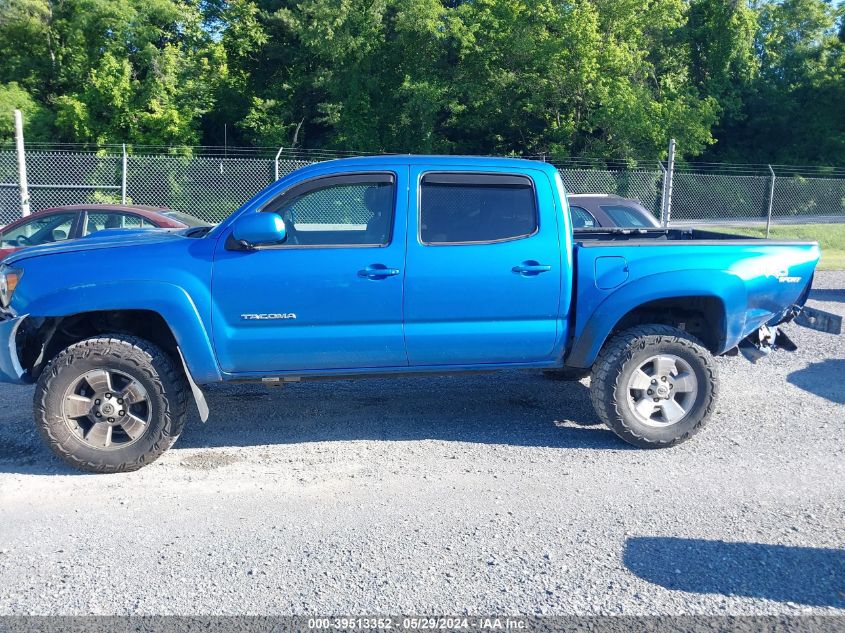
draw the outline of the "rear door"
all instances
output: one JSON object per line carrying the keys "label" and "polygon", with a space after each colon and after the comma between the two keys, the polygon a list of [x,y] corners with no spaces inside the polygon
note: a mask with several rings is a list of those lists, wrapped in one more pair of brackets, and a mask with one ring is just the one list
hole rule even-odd
{"label": "rear door", "polygon": [[557,212],[550,183],[545,173],[529,169],[523,174],[498,173],[492,169],[459,172],[412,166],[405,299],[405,330],[409,362],[413,365],[462,365],[496,363],[527,363],[549,359],[558,337],[558,319],[561,288],[561,253],[558,241]]}

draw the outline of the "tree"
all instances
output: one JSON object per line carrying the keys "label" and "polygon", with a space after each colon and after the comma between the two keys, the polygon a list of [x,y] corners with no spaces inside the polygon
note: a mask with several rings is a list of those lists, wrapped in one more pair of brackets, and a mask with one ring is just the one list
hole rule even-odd
{"label": "tree", "polygon": [[98,143],[177,144],[222,144],[225,131],[229,143],[375,151],[510,154],[652,161],[663,156],[669,138],[676,137],[681,154],[714,160],[841,163],[845,155],[845,55],[844,10],[827,0],[295,0],[0,0],[0,134],[8,128],[7,111],[16,104],[25,111],[31,138]]}
{"label": "tree", "polygon": [[34,141],[44,141],[49,139],[52,123],[49,111],[38,103],[30,94],[15,82],[7,84],[0,84],[0,143],[14,139],[14,109],[21,110],[23,119],[27,128],[27,137]]}
{"label": "tree", "polygon": [[121,141],[156,144],[198,143],[200,117],[212,108],[215,82],[225,73],[225,63],[218,46],[204,29],[199,1],[188,0],[2,0],[3,18],[0,22],[0,55],[9,58],[0,80],[19,82],[40,105],[55,111],[55,140],[105,143]]}
{"label": "tree", "polygon": [[842,10],[823,0],[784,0],[783,2],[765,1],[756,6],[758,17],[755,44],[756,73],[754,80],[742,86],[740,116],[727,120],[717,132],[720,142],[713,154],[714,158],[753,162],[838,164],[845,158],[845,65]]}
{"label": "tree", "polygon": [[669,135],[678,137],[686,151],[696,153],[712,141],[709,131],[716,119],[717,106],[709,95],[702,97],[687,73],[685,43],[673,45],[674,33],[684,24],[683,0],[625,1],[484,0],[442,3],[436,0],[304,0],[295,3],[240,0],[229,3],[221,14],[232,27],[222,32],[232,78],[242,89],[240,130],[251,143],[291,145],[295,142],[339,148],[378,151],[576,154],[652,158],[663,155]]}

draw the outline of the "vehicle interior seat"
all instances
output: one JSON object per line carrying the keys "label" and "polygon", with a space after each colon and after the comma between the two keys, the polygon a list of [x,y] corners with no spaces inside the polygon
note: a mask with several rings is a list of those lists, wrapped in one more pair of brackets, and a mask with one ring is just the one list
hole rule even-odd
{"label": "vehicle interior seat", "polygon": [[115,214],[110,214],[106,216],[104,228],[109,229],[122,228],[122,216]]}

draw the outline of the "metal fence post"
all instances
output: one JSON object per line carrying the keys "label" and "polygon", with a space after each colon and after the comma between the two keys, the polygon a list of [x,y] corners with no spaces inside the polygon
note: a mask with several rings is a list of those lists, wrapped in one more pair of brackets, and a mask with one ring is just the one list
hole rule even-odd
{"label": "metal fence post", "polygon": [[280,147],[275,157],[274,162],[274,182],[279,180],[279,158],[284,148]]}
{"label": "metal fence post", "polygon": [[769,191],[767,215],[766,230],[766,237],[768,240],[770,233],[770,229],[773,203],[776,175],[771,165],[768,165],[769,170],[771,175]]}
{"label": "metal fence post", "polygon": [[121,193],[121,204],[126,204],[127,194],[127,157],[125,143],[122,146],[122,170]]}
{"label": "metal fence post", "polygon": [[666,226],[666,195],[667,191],[666,187],[667,181],[667,170],[659,160],[658,165],[663,174],[662,179],[661,186],[660,209],[660,222],[662,226]]}
{"label": "metal fence post", "polygon": [[22,114],[19,109],[15,109],[14,114],[16,145],[17,160],[18,164],[19,185],[22,216],[25,217],[30,214],[30,203],[28,189],[24,140]]}
{"label": "metal fence post", "polygon": [[666,195],[666,202],[664,220],[664,227],[667,227],[671,219],[671,213],[673,189],[673,183],[675,156],[676,142],[674,138],[670,140],[669,147],[669,152],[667,164],[666,187],[665,185]]}

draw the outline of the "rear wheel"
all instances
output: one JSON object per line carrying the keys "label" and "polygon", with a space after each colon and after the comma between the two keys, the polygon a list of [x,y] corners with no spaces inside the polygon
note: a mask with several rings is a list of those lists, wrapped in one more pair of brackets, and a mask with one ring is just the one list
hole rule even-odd
{"label": "rear wheel", "polygon": [[598,415],[620,438],[639,447],[652,448],[667,447],[684,441],[700,430],[711,415],[716,401],[718,382],[712,355],[699,341],[684,331],[668,326],[655,325],[636,327],[618,334],[605,346],[594,366],[591,383],[592,402]]}
{"label": "rear wheel", "polygon": [[128,335],[113,335],[84,340],[69,347],[57,355],[44,370],[36,388],[33,408],[38,429],[52,450],[67,463],[79,469],[95,472],[123,472],[136,470],[156,459],[176,441],[184,425],[187,403],[187,387],[185,378],[167,354],[151,343]]}

